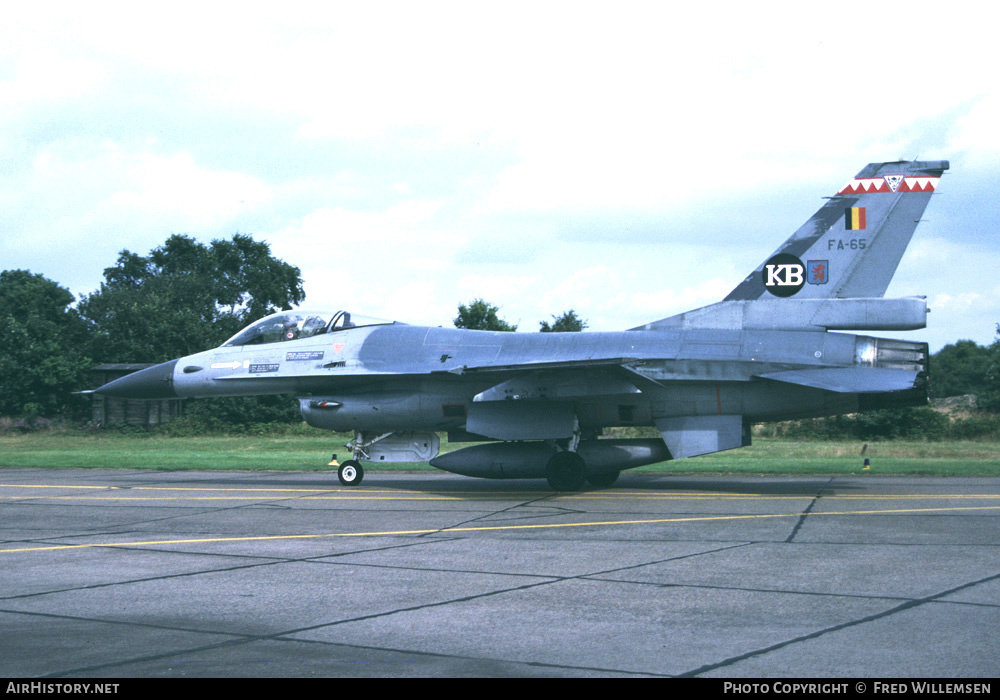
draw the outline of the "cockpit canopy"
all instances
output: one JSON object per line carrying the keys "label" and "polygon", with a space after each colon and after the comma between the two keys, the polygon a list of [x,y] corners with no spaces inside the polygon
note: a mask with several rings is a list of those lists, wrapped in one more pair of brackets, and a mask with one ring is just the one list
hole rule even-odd
{"label": "cockpit canopy", "polygon": [[296,310],[276,313],[259,320],[246,327],[223,344],[223,346],[241,346],[290,341],[362,326],[389,324],[393,322],[359,315],[342,310],[333,312]]}

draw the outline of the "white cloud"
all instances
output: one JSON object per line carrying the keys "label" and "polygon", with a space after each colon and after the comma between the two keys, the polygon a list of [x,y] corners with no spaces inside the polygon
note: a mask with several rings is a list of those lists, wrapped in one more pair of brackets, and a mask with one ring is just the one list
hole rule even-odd
{"label": "white cloud", "polygon": [[[598,331],[627,327],[718,300],[787,236],[786,211],[801,208],[800,192],[815,189],[816,202],[870,161],[900,157],[951,158],[956,167],[901,266],[896,287],[990,314],[990,280],[1000,249],[994,230],[999,206],[973,186],[962,189],[959,163],[987,176],[1000,168],[998,92],[985,67],[992,65],[992,27],[971,9],[909,4],[865,7],[865,18],[800,3],[720,3],[674,7],[652,2],[593,3],[334,3],[322,6],[178,2],[168,8],[132,3],[11,6],[0,29],[0,149],[0,213],[4,267],[37,266],[41,246],[52,277],[65,283],[86,261],[91,289],[121,246],[144,252],[177,231],[205,240],[243,230],[269,241],[276,255],[303,269],[310,301],[418,322],[449,323],[459,302],[482,296],[524,329],[572,307]],[[979,223],[975,251],[959,227],[974,212]],[[957,306],[940,326],[960,334],[956,321],[977,323]],[[628,234],[630,220],[645,226],[627,250],[615,241]]]}
{"label": "white cloud", "polygon": [[1000,94],[992,93],[978,98],[966,114],[957,119],[951,132],[947,148],[948,152],[959,152],[965,154],[965,162],[970,166],[976,166],[994,169],[1000,156],[1000,130],[996,127],[1000,120]]}
{"label": "white cloud", "polygon": [[125,155],[117,151],[104,165],[118,171],[128,183],[128,187],[111,195],[98,209],[119,217],[149,216],[173,219],[184,229],[214,229],[222,222],[233,219],[243,210],[266,206],[272,200],[272,189],[256,178],[240,173],[212,171],[197,165],[190,154],[181,152],[167,157],[148,153]]}
{"label": "white cloud", "polygon": [[308,305],[352,309],[357,312],[407,322],[440,323],[441,308],[436,297],[441,293],[440,274],[451,269],[447,252],[457,247],[457,236],[445,227],[438,226],[436,220],[440,203],[418,200],[407,200],[381,211],[357,211],[329,208],[313,211],[287,226],[267,236],[275,255],[302,268]]}
{"label": "white cloud", "polygon": [[63,99],[78,97],[95,90],[103,83],[104,71],[98,62],[83,58],[71,59],[41,48],[30,48],[13,59],[13,77],[9,80],[0,82],[0,108],[6,110],[27,108],[38,103],[52,103]]}
{"label": "white cloud", "polygon": [[61,230],[55,232],[62,238],[94,234],[110,228],[126,227],[136,234],[152,228],[161,231],[212,230],[237,216],[244,210],[266,206],[271,200],[271,189],[256,178],[240,173],[213,171],[198,165],[187,152],[166,155],[147,151],[129,151],[109,141],[92,148],[78,148],[72,143],[55,143],[37,156],[21,190],[24,197],[42,199],[47,192],[62,191],[64,195],[49,204],[61,212],[62,220]]}
{"label": "white cloud", "polygon": [[467,303],[479,298],[500,307],[498,314],[501,318],[519,326],[524,330],[533,330],[534,314],[533,305],[530,300],[538,294],[545,281],[544,276],[536,274],[460,274],[454,282],[451,292],[453,296],[450,307],[456,310],[459,303]]}
{"label": "white cloud", "polygon": [[[942,311],[946,313],[951,312],[963,312],[978,306],[982,306],[981,302],[984,300],[984,296],[976,292],[966,292],[956,295],[941,293],[937,294],[929,300],[929,305],[932,309]],[[994,289],[991,301],[987,306],[1000,306],[995,300],[997,299],[997,293],[1000,289]]]}

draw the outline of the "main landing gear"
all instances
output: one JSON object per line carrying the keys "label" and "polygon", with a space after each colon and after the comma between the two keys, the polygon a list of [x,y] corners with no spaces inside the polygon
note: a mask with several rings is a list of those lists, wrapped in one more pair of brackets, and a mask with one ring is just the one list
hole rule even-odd
{"label": "main landing gear", "polygon": [[606,488],[612,486],[620,476],[619,470],[588,473],[584,460],[575,452],[562,451],[554,454],[549,460],[546,466],[546,478],[551,488],[557,491],[578,491],[587,483],[598,488]]}
{"label": "main landing gear", "polygon": [[589,472],[583,458],[578,454],[577,449],[580,445],[581,433],[578,422],[576,422],[573,437],[566,441],[557,441],[556,447],[559,451],[552,455],[546,465],[545,476],[551,488],[557,491],[578,491],[587,483],[599,488],[605,488],[610,486],[619,478],[620,470],[609,471]]}
{"label": "main landing gear", "polygon": [[585,464],[582,458],[574,451],[561,451],[555,453],[549,460],[546,466],[546,477],[550,487],[557,491],[576,491],[581,489],[586,481]]}

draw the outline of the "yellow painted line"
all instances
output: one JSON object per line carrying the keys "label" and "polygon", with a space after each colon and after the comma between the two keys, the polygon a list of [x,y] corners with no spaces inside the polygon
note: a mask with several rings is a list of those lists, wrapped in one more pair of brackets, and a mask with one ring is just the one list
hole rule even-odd
{"label": "yellow painted line", "polygon": [[[245,488],[179,487],[124,486],[114,486],[110,485],[102,486],[61,485],[39,484],[0,484],[0,489],[7,488],[42,488],[65,489],[93,489],[116,490],[184,491],[219,491],[234,492],[297,493],[301,492],[308,493],[343,492],[368,493],[378,493],[380,489],[334,488],[304,489],[300,488]],[[404,493],[423,493],[417,490],[410,491],[393,491]]]}
{"label": "yellow painted line", "polygon": [[[667,494],[663,495],[646,493],[628,494],[610,492],[604,495],[597,493],[567,494],[562,497],[569,499],[590,500],[623,496],[645,500],[792,500],[815,499],[817,495],[778,495],[756,494],[717,494],[679,495]],[[1000,499],[1000,494],[929,494],[923,495],[901,494],[875,494],[871,495],[824,495],[817,497],[823,501],[830,500],[931,500],[954,499]]]}
{"label": "yellow painted line", "polygon": [[[366,495],[355,493],[340,495],[314,495],[281,497],[274,495],[267,498],[255,495],[237,496],[210,495],[202,496],[188,495],[166,496],[120,496],[114,495],[100,496],[64,495],[58,496],[40,495],[0,496],[0,501],[64,501],[87,502],[91,501],[110,502],[205,501],[257,501],[264,502],[278,500],[313,501],[338,500],[371,501],[448,501],[463,500],[468,494],[441,494],[407,495],[386,494],[381,495]],[[676,501],[715,501],[810,500],[814,497],[731,496],[711,497],[704,496],[696,497],[672,496],[661,497],[651,496],[633,496],[618,494],[594,495],[560,495],[561,498],[572,500],[626,501],[645,500]],[[909,496],[823,497],[822,501],[847,500],[853,501],[932,500],[1000,500],[1000,495],[935,495],[931,496]],[[487,499],[480,496],[479,500],[506,500],[508,496],[494,494]]]}
{"label": "yellow painted line", "polygon": [[[32,496],[0,497],[0,501],[4,500],[13,501],[39,501],[68,500],[77,502],[82,501],[100,501],[104,502],[115,501],[140,502],[173,501],[253,501],[266,502],[280,500],[289,500],[276,497],[264,499],[252,496],[162,496],[158,497],[128,496]],[[297,501],[326,500],[417,500],[423,501],[432,500],[456,500],[456,497],[438,496],[348,496],[306,496],[293,498]]]}
{"label": "yellow painted line", "polygon": [[1000,510],[1000,506],[976,506],[971,507],[871,510],[818,513],[801,513],[711,516],[569,523],[432,528],[415,530],[381,531],[350,533],[333,533],[263,536],[122,542],[114,542],[7,549],[0,549],[0,554],[44,551],[73,550],[110,547],[133,547],[166,545],[306,539],[394,536],[446,533],[527,530],[674,523],[742,520],[828,516],[897,514],[985,510]]}
{"label": "yellow painted line", "polygon": [[897,495],[893,494],[881,495],[874,494],[872,495],[855,495],[821,496],[822,500],[832,499],[841,500],[918,500],[929,499],[933,500],[946,499],[1000,499],[1000,494],[927,494],[923,495],[915,494],[905,494]]}
{"label": "yellow painted line", "polygon": [[111,489],[118,488],[120,487],[108,486],[72,485],[44,484],[0,484],[0,488],[52,488],[87,489]]}
{"label": "yellow painted line", "polygon": [[[682,494],[638,492],[634,493],[607,491],[572,494],[548,491],[528,492],[482,492],[478,491],[436,492],[341,489],[208,489],[186,488],[139,488],[121,489],[114,487],[83,487],[120,491],[214,492],[247,493],[247,495],[213,495],[139,496],[113,495],[99,496],[67,495],[0,495],[0,501],[39,500],[111,501],[250,500],[273,498],[307,500],[461,500],[473,495],[483,500],[504,500],[528,495],[537,496],[547,495],[569,500],[647,500],[670,501],[752,501],[813,500],[815,495],[731,494],[723,493],[699,494]],[[853,501],[1000,500],[1000,494],[873,494],[869,495],[831,495],[819,496],[822,501],[848,500]],[[323,495],[302,495],[298,494],[327,494]]]}
{"label": "yellow painted line", "polygon": [[[556,495],[561,498],[583,500],[619,500],[623,498],[633,498],[651,500],[800,500],[817,498],[816,494],[789,495],[715,492],[688,492],[608,491],[557,494],[549,490],[503,492],[472,490],[452,491],[339,488],[306,489],[302,488],[251,488],[134,486],[130,487],[35,484],[0,484],[0,492],[4,488],[73,489],[133,491],[206,492],[281,494],[317,493],[328,494],[351,494],[345,497],[335,496],[331,498],[362,499],[370,496],[373,500],[397,499],[454,499],[479,495],[495,499],[523,496]],[[820,495],[821,500],[927,500],[950,499],[1000,499],[1000,494],[878,494],[866,495],[842,494]],[[74,496],[0,496],[0,499],[68,499]],[[117,500],[156,500],[121,496]],[[251,498],[234,496],[218,498]],[[76,497],[82,500],[93,497]]]}

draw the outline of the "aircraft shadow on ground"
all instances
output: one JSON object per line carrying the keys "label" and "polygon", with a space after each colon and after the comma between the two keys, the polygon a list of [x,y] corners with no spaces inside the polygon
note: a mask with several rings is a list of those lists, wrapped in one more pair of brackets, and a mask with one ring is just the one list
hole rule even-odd
{"label": "aircraft shadow on ground", "polygon": [[[492,479],[458,479],[432,474],[422,475],[408,474],[404,476],[375,473],[368,474],[361,486],[348,488],[339,484],[334,473],[308,480],[261,477],[199,480],[198,484],[242,485],[259,488],[309,488],[365,492],[373,489],[406,491],[424,493],[444,493],[456,497],[480,498],[490,494],[502,495],[507,494],[569,495],[575,493],[593,493],[621,491],[761,494],[814,496],[829,489],[830,477],[749,477],[745,476],[675,477],[659,474],[623,474],[614,486],[605,489],[588,487],[576,492],[558,492],[551,489],[544,480],[530,479],[496,480]],[[836,492],[860,491],[860,485],[838,483]]]}

